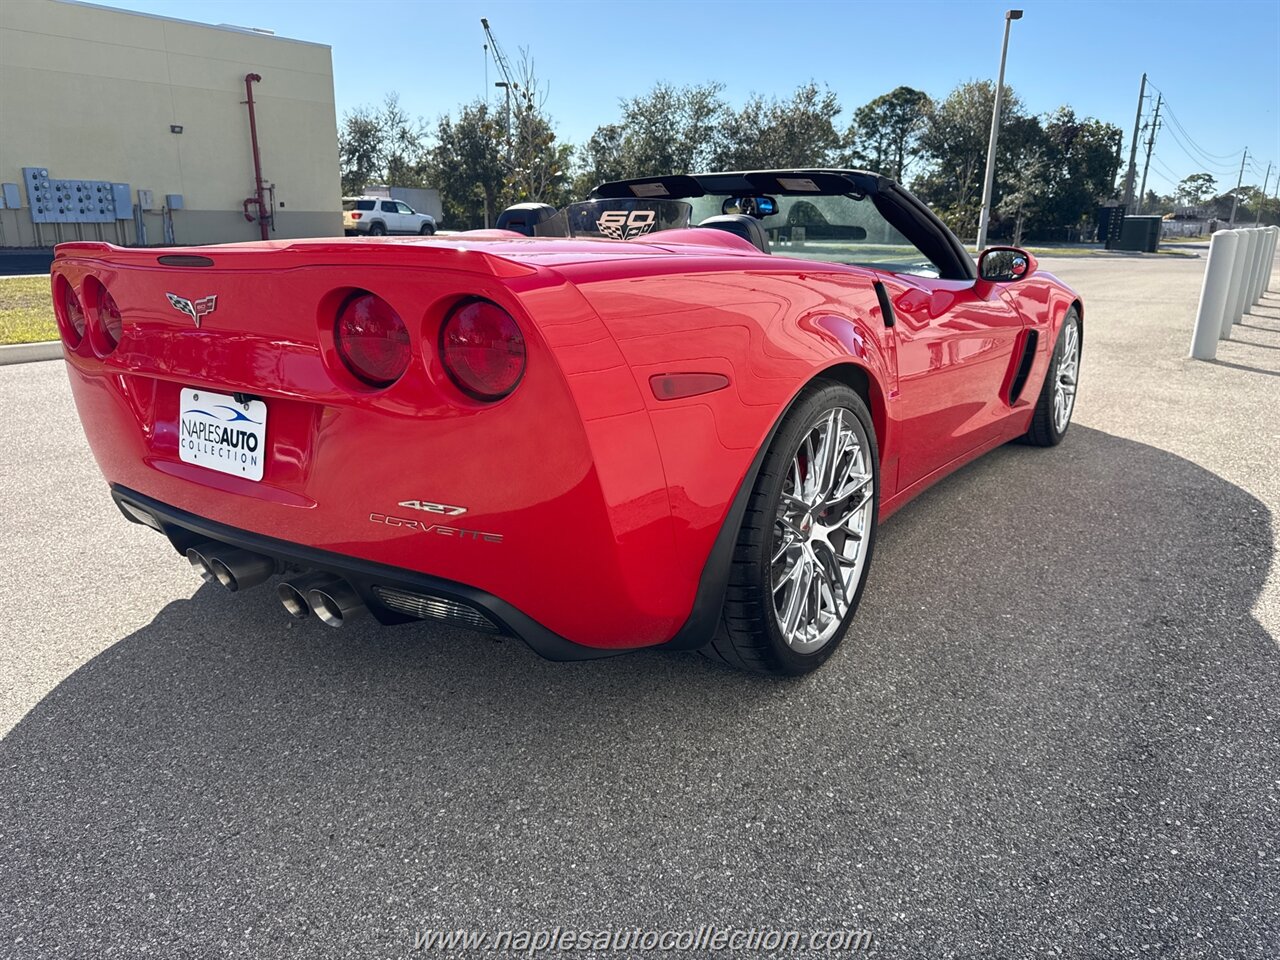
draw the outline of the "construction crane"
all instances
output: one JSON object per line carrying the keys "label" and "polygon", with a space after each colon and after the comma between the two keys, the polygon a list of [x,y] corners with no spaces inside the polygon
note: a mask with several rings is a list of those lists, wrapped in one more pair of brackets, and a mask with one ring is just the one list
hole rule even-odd
{"label": "construction crane", "polygon": [[502,49],[493,33],[488,18],[481,18],[481,23],[486,37],[488,49],[503,79],[503,84],[509,89],[518,88],[513,79],[508,59]]}
{"label": "construction crane", "polygon": [[503,79],[494,85],[505,89],[505,116],[507,163],[511,163],[512,153],[511,122],[511,100],[513,92],[519,92],[519,86],[513,77],[508,59],[494,35],[487,18],[480,18],[487,42],[486,47]]}

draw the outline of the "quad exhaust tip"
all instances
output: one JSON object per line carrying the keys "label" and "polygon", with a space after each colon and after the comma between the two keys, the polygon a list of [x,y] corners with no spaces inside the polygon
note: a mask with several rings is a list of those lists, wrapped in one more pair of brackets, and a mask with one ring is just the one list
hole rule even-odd
{"label": "quad exhaust tip", "polygon": [[301,620],[313,613],[326,625],[337,628],[342,626],[348,621],[367,613],[367,609],[360,595],[343,579],[325,574],[314,574],[300,579],[282,582],[276,590],[282,604],[291,617]]}
{"label": "quad exhaust tip", "polygon": [[335,578],[326,584],[310,589],[306,595],[310,608],[322,622],[331,627],[341,627],[347,622],[367,612],[366,608],[359,594],[345,581]]}
{"label": "quad exhaust tip", "polygon": [[[291,617],[301,620],[313,613],[325,624],[335,628],[368,612],[361,595],[346,581],[330,574],[315,573],[280,583],[276,594]],[[194,545],[185,552],[191,566],[206,582],[217,583],[232,593],[264,583],[279,571],[278,563],[271,558],[242,549],[226,546],[213,540]]]}
{"label": "quad exhaust tip", "polygon": [[234,592],[252,587],[263,583],[277,572],[276,562],[270,558],[237,548],[226,547],[215,542],[206,542],[189,548],[186,553],[190,565],[206,582],[217,583],[229,591]]}
{"label": "quad exhaust tip", "polygon": [[283,606],[290,616],[298,620],[308,619],[312,612],[307,596],[311,589],[325,586],[336,578],[325,574],[313,574],[298,579],[282,582],[277,589],[277,594]]}
{"label": "quad exhaust tip", "polygon": [[192,568],[207,582],[212,583],[217,582],[217,578],[211,567],[206,555],[210,551],[217,548],[217,544],[210,542],[206,542],[190,548],[186,551],[186,556]]}

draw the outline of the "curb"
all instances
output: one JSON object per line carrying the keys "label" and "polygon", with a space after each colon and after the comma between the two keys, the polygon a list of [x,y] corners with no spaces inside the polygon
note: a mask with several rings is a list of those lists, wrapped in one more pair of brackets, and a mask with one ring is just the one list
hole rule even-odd
{"label": "curb", "polygon": [[33,343],[0,346],[0,366],[22,363],[61,359],[63,354],[61,341],[56,340]]}

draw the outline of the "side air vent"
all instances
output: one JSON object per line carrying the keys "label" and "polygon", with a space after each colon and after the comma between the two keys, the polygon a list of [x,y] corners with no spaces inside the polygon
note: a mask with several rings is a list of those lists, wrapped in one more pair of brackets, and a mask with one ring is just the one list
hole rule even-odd
{"label": "side air vent", "polygon": [[500,633],[499,627],[480,611],[466,604],[451,599],[374,585],[373,592],[388,609],[420,619],[441,621],[481,632]]}
{"label": "side air vent", "polygon": [[1030,329],[1026,334],[1022,352],[1009,393],[1009,404],[1011,405],[1017,401],[1027,380],[1034,358],[1038,341],[1038,332]]}
{"label": "side air vent", "polygon": [[887,328],[895,326],[896,320],[891,301],[887,291],[882,282],[877,280],[873,284],[881,310],[884,324]]}

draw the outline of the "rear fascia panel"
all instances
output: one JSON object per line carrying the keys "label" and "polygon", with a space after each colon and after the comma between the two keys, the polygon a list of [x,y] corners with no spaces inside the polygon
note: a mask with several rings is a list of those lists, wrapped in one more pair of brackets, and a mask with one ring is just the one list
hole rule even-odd
{"label": "rear fascia panel", "polygon": [[[183,511],[235,528],[474,586],[510,604],[560,636],[587,646],[621,648],[661,643],[675,633],[689,609],[669,587],[674,574],[662,561],[671,551],[670,515],[651,425],[618,349],[571,286],[547,269],[452,270],[341,263],[262,269],[180,269],[63,255],[54,268],[78,286],[89,273],[108,287],[124,313],[125,333],[117,350],[101,358],[87,344],[67,355],[70,384],[92,450],[107,480]],[[461,298],[479,295],[494,300],[515,315],[526,336],[529,362],[519,389],[497,404],[478,404],[457,392],[440,366],[435,346],[446,311]],[[260,484],[180,462],[177,431],[178,395],[183,386],[252,394],[266,400],[269,412],[265,476]],[[332,322],[344,292],[358,287],[386,299],[407,322],[416,349],[407,374],[386,390],[370,390],[345,373],[332,347]],[[189,298],[217,294],[217,307],[198,327],[167,304],[168,290]],[[466,515],[448,519],[397,506],[406,499],[465,505]]]}

